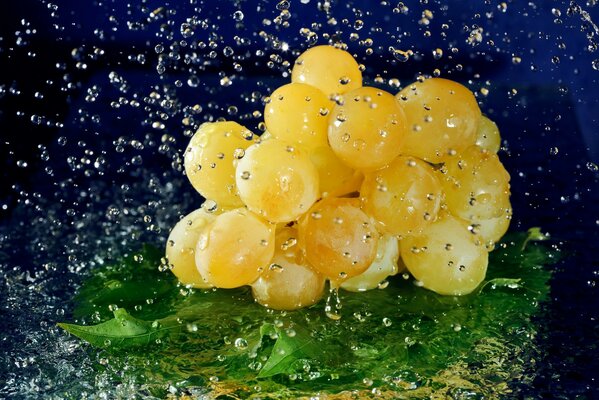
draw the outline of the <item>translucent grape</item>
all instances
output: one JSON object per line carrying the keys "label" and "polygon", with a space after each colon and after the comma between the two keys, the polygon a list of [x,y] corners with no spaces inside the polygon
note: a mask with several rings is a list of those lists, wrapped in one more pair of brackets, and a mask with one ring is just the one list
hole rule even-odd
{"label": "translucent grape", "polygon": [[416,233],[435,220],[441,204],[442,196],[441,183],[437,177],[438,173],[428,164],[412,157],[398,157],[388,166],[380,170],[366,174],[360,192],[362,203],[362,208],[379,222],[379,229],[388,233],[401,236]]}
{"label": "translucent grape", "polygon": [[220,214],[200,235],[196,247],[196,264],[201,276],[214,286],[221,288],[233,288],[250,284],[256,280],[264,269],[270,262],[274,254],[275,246],[275,236],[274,227],[243,207]]}
{"label": "translucent grape", "polygon": [[496,124],[490,119],[483,115],[480,120],[476,139],[476,145],[493,153],[497,153],[499,151],[501,143],[501,139],[499,130]]}
{"label": "translucent grape", "polygon": [[398,273],[399,245],[396,237],[392,235],[387,234],[380,237],[377,248],[375,259],[368,269],[359,275],[350,278],[341,284],[341,288],[349,291],[360,292],[374,289],[378,287],[380,283],[388,277]]}
{"label": "translucent grape", "polygon": [[458,152],[475,143],[481,113],[475,98],[470,90],[456,82],[440,78],[431,78],[420,82],[416,82],[406,87],[397,94],[397,98],[407,117],[409,130],[402,145],[402,154],[414,156],[435,163],[443,162],[447,157]]}
{"label": "translucent grape", "polygon": [[331,196],[335,197],[358,191],[363,180],[364,175],[360,172],[348,166],[339,159],[328,145],[313,149],[310,154],[310,159],[318,170],[319,178],[319,185],[321,197]]}
{"label": "translucent grape", "polygon": [[493,218],[470,221],[470,223],[477,235],[478,235],[488,251],[492,251],[494,249],[495,245],[503,236],[508,230],[512,217],[512,210],[510,208],[505,210],[503,214],[497,217]]}
{"label": "translucent grape", "polygon": [[275,254],[270,265],[252,285],[252,291],[255,301],[267,307],[279,310],[293,310],[309,306],[316,303],[323,295],[325,284],[325,279],[308,266],[303,259],[297,241],[298,236],[296,229],[285,227],[277,232],[276,237]]}
{"label": "translucent grape", "polygon": [[484,219],[495,218],[503,214],[506,210],[511,208],[509,200],[510,192],[510,187],[509,183],[510,177],[496,154],[492,153],[477,146],[472,146],[446,163],[443,170],[445,174],[441,180],[445,195],[446,204],[451,213],[466,220],[473,221]]}
{"label": "translucent grape", "polygon": [[240,154],[252,144],[253,133],[238,123],[226,121],[202,124],[191,140],[185,152],[184,161],[186,174],[194,188],[204,197],[215,201],[221,206],[240,207],[242,203],[238,196],[235,181],[235,165]]}
{"label": "translucent grape", "polygon": [[300,144],[308,149],[327,145],[328,116],[332,108],[332,104],[324,93],[315,87],[306,84],[292,83],[280,87],[271,94],[270,99],[265,108],[264,115],[266,127],[273,137],[296,144]]}
{"label": "translucent grape", "polygon": [[316,203],[308,213],[301,220],[298,228],[300,239],[307,260],[314,269],[331,280],[334,285],[363,272],[370,266],[375,257],[379,235],[374,226],[374,221],[359,208],[359,200],[350,198],[327,198]]}
{"label": "translucent grape", "polygon": [[296,60],[292,70],[292,82],[309,84],[319,89],[329,97],[335,94],[342,94],[362,86],[362,74],[359,66],[350,53],[332,46],[323,45],[313,47],[307,50],[299,56]]}
{"label": "translucent grape", "polygon": [[447,214],[423,230],[419,235],[405,237],[400,243],[401,256],[408,270],[426,288],[444,295],[464,295],[470,293],[484,280],[488,263],[488,254],[483,244],[477,244],[478,238],[468,228],[468,223],[458,218]]}
{"label": "translucent grape", "polygon": [[371,170],[380,168],[390,163],[401,152],[405,136],[408,132],[405,114],[392,95],[382,90],[370,87],[363,87],[344,94],[344,104],[335,106],[332,113],[329,126],[328,137],[331,148],[342,161],[352,168],[362,170]]}
{"label": "translucent grape", "polygon": [[172,272],[182,284],[189,285],[199,288],[208,288],[212,286],[203,279],[196,267],[195,258],[195,249],[200,233],[215,219],[215,215],[208,212],[202,207],[188,214],[175,225],[171,231],[167,240],[166,255]]}
{"label": "translucent grape", "polygon": [[287,142],[273,138],[251,146],[246,150],[245,155],[238,163],[236,175],[236,181],[240,197],[249,209],[272,222],[286,222],[294,220],[307,211],[317,199],[319,195],[318,171],[312,163],[308,154],[302,149]]}

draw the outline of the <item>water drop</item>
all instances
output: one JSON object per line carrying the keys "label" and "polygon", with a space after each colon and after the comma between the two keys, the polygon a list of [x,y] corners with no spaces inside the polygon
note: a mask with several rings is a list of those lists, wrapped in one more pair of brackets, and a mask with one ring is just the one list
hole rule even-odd
{"label": "water drop", "polygon": [[242,11],[238,10],[233,13],[233,19],[238,22],[243,20],[244,19],[244,15]]}
{"label": "water drop", "polygon": [[248,341],[242,338],[237,338],[234,343],[234,346],[239,349],[242,350],[246,349],[248,346]]}
{"label": "water drop", "polygon": [[325,309],[325,313],[327,317],[331,319],[336,321],[341,319],[342,317],[339,311],[342,308],[338,292],[338,288],[333,286],[333,283],[331,283],[331,287],[329,293],[329,295],[326,300]]}

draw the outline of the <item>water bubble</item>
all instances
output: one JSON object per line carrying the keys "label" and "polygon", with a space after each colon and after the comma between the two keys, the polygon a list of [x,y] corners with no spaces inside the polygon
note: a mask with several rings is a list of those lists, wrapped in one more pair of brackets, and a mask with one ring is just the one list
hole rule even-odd
{"label": "water bubble", "polygon": [[234,346],[239,349],[242,350],[246,349],[248,347],[248,343],[246,339],[241,338],[237,338],[234,342]]}
{"label": "water bubble", "polygon": [[599,71],[599,59],[594,59],[596,60],[593,60],[591,64],[593,69]]}
{"label": "water bubble", "polygon": [[234,12],[233,15],[232,14],[234,20],[240,22],[238,21],[242,21],[244,18],[244,13],[242,11],[238,10]]}
{"label": "water bubble", "polygon": [[587,162],[586,164],[586,168],[591,171],[594,172],[595,172],[599,171],[599,166],[593,162]]}
{"label": "water bubble", "polygon": [[284,10],[288,10],[290,6],[290,2],[287,0],[282,0],[284,1],[280,1],[276,6],[277,10],[281,10],[280,11]]}
{"label": "water bubble", "polygon": [[199,86],[200,80],[198,76],[194,75],[193,75],[189,77],[187,81],[188,86],[194,88]]}
{"label": "water bubble", "polygon": [[395,49],[392,45],[388,49],[389,51],[395,59],[401,62],[407,62],[412,54],[411,50],[404,51],[399,49]]}
{"label": "water bubble", "polygon": [[252,174],[248,171],[242,171],[241,176],[240,174],[241,179],[246,180],[250,179],[251,175]]}
{"label": "water bubble", "polygon": [[326,300],[325,309],[325,313],[327,317],[331,319],[336,321],[341,319],[342,317],[339,311],[342,307],[339,296],[337,288],[332,285],[330,290],[329,295]]}

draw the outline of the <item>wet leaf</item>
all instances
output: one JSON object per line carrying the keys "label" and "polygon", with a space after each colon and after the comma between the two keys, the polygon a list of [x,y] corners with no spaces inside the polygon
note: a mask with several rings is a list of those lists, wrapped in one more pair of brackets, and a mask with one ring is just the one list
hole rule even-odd
{"label": "wet leaf", "polygon": [[326,350],[319,347],[314,337],[310,335],[309,331],[300,327],[293,328],[293,336],[286,332],[271,325],[272,328],[266,327],[275,330],[277,338],[270,356],[258,374],[258,378],[264,378],[280,374],[289,374],[293,372],[292,368],[296,361],[300,359],[311,358],[317,358],[319,353]]}
{"label": "wet leaf", "polygon": [[[99,314],[106,322],[95,326],[59,325],[66,330],[96,346],[105,347],[108,340],[122,350],[110,354],[112,362],[126,364],[132,374],[158,385],[173,381],[200,382],[201,386],[216,376],[220,390],[245,399],[259,386],[262,394],[275,393],[281,398],[308,396],[316,392],[327,393],[363,389],[365,381],[396,394],[407,388],[436,391],[468,378],[472,382],[485,382],[489,376],[517,376],[526,366],[536,328],[530,317],[540,311],[539,304],[548,297],[551,272],[546,266],[557,260],[558,253],[533,240],[536,235],[521,233],[509,235],[491,254],[486,280],[476,292],[465,296],[440,296],[398,276],[391,279],[387,289],[358,293],[341,292],[342,321],[333,321],[326,317],[321,303],[307,309],[284,313],[272,312],[255,303],[248,288],[225,290],[195,290],[182,295],[182,289],[170,277],[170,272],[158,272],[160,252],[154,258],[144,253],[144,261],[155,266],[145,269],[148,276],[139,273],[139,262],[121,262],[101,270],[85,284],[76,300],[85,306],[79,309]],[[132,315],[119,308],[113,318],[105,313],[107,300],[126,285],[132,285],[131,296],[125,291],[118,292],[119,304],[127,304]],[[158,338],[167,339],[164,346],[151,346]],[[389,376],[397,377],[402,385],[381,379]],[[152,293],[153,303],[141,302],[147,293]],[[511,361],[499,364],[492,361],[498,357]],[[521,244],[528,239],[530,243],[522,249]],[[149,275],[157,277],[153,285]],[[479,365],[472,371],[467,365]]]}
{"label": "wet leaf", "polygon": [[180,325],[172,320],[160,322],[156,321],[152,322],[144,321],[133,317],[124,309],[118,309],[114,311],[114,318],[105,322],[96,325],[88,326],[63,323],[58,324],[59,327],[97,347],[133,347],[149,345],[157,340],[166,336],[174,330],[180,329]]}

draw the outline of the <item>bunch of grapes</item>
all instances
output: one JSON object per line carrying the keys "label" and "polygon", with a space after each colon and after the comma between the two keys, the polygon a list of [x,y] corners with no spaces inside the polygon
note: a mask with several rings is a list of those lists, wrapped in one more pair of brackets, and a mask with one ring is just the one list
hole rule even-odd
{"label": "bunch of grapes", "polygon": [[350,54],[338,47],[317,45],[300,55],[292,69],[291,83],[279,87],[267,98],[264,113],[266,130],[260,137],[235,122],[224,121],[203,124],[193,137],[184,155],[186,174],[194,188],[207,200],[202,207],[183,218],[171,231],[166,250],[169,266],[181,283],[200,288],[233,288],[251,284],[254,300],[269,308],[287,310],[310,306],[322,297],[327,280],[331,287],[359,292],[376,288],[390,276],[407,269],[422,286],[440,294],[463,295],[472,292],[485,277],[489,253],[508,228],[511,217],[509,175],[497,157],[501,139],[496,125],[482,114],[473,93],[461,84],[441,78],[419,79],[394,95],[378,88],[363,86],[361,68]]}

